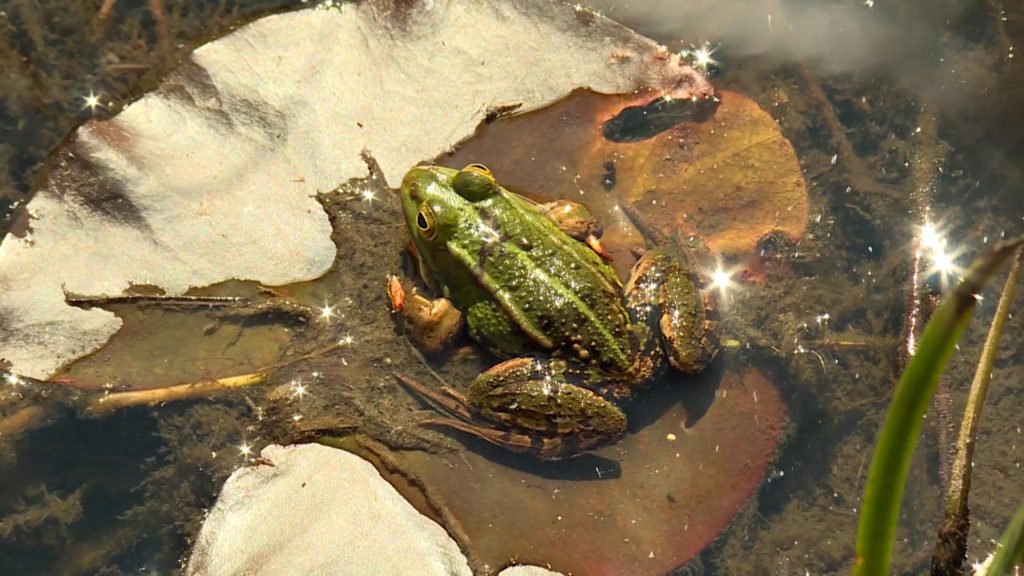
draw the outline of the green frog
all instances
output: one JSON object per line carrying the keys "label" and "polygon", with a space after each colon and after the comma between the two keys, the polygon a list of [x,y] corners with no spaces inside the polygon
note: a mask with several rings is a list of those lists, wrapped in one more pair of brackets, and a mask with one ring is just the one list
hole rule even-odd
{"label": "green frog", "polygon": [[416,166],[404,176],[401,189],[402,206],[423,280],[461,311],[470,337],[504,360],[481,374],[471,383],[465,395],[445,386],[439,391],[399,374],[398,379],[445,415],[422,421],[460,430],[494,444],[546,460],[568,459],[621,439],[627,431],[627,419],[622,407],[636,391],[658,376],[668,363],[683,373],[698,373],[716,357],[719,341],[712,297],[680,248],[663,244],[647,251],[636,263],[625,286],[598,251],[560,229],[552,211],[499,185],[489,170],[480,164],[472,164],[460,170],[437,166]]}

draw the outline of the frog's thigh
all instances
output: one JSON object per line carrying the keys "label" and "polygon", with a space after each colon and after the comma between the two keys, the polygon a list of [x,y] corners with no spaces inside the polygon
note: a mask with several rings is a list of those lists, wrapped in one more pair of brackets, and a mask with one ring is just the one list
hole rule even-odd
{"label": "frog's thigh", "polygon": [[684,372],[699,372],[709,361],[713,354],[702,335],[708,329],[704,311],[704,296],[694,283],[694,279],[681,255],[671,250],[653,250],[646,253],[634,267],[634,272],[627,287],[627,299],[630,305],[636,307],[645,306],[661,312],[657,322],[664,349],[673,367]]}
{"label": "frog's thigh", "polygon": [[556,360],[515,358],[496,365],[479,376],[470,386],[468,402],[480,415],[508,429],[516,429],[546,437],[573,437],[580,443],[578,448],[585,450],[619,439],[626,433],[627,417],[617,406],[590,390],[567,382],[562,375],[566,363]]}
{"label": "frog's thigh", "polygon": [[492,301],[483,301],[470,306],[466,315],[466,326],[471,337],[484,346],[492,350],[498,350],[511,354],[517,354],[527,349],[528,343],[525,334],[511,321],[498,304]]}

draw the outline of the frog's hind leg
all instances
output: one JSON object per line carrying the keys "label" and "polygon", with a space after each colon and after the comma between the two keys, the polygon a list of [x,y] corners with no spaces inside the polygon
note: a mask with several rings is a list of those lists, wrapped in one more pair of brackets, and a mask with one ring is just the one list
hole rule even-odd
{"label": "frog's hind leg", "polygon": [[545,440],[538,446],[539,437],[532,437],[526,434],[511,432],[483,426],[474,422],[465,396],[447,386],[442,386],[439,392],[416,380],[396,372],[395,376],[408,390],[441,413],[448,415],[444,417],[434,416],[421,419],[420,424],[442,426],[458,430],[499,446],[518,452],[526,452],[541,455],[555,453],[560,446],[549,445],[553,440]]}
{"label": "frog's hind leg", "polygon": [[429,417],[420,422],[453,428],[509,450],[530,455],[545,460],[559,460],[577,456],[620,439],[626,433],[626,416],[617,406],[597,393],[569,380],[576,375],[569,374],[565,361],[545,359],[515,358],[496,365],[482,374],[471,384],[468,399],[449,389],[443,394],[401,376],[402,382],[425,400],[446,413],[447,417]]}
{"label": "frog's hind leg", "polygon": [[540,459],[556,460],[574,457],[620,439],[626,432],[626,416],[616,405],[599,394],[583,386],[579,376],[563,360],[538,358],[514,358],[501,363],[482,373],[471,385],[467,401],[477,419],[456,427],[506,449],[529,454]]}
{"label": "frog's hind leg", "polygon": [[453,416],[457,418],[469,420],[472,416],[468,408],[468,404],[464,396],[446,385],[441,387],[442,394],[438,392],[419,381],[399,373],[393,374],[408,390],[439,411]]}
{"label": "frog's hind leg", "polygon": [[626,306],[635,322],[646,327],[644,346],[645,355],[650,351],[654,334],[660,334],[661,346],[674,369],[684,373],[698,373],[714,359],[719,348],[718,313],[713,291],[707,289],[705,279],[694,270],[685,254],[672,246],[655,248],[646,252],[635,265],[625,288]]}

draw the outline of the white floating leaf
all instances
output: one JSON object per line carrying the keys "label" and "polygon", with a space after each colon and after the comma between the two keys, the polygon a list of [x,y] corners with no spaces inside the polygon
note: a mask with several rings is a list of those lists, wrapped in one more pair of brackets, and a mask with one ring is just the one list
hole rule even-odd
{"label": "white floating leaf", "polygon": [[51,173],[28,207],[30,231],[23,238],[8,234],[0,248],[0,353],[21,374],[45,379],[67,363],[98,348],[120,327],[120,319],[101,309],[75,309],[64,304],[64,292],[93,296],[122,294],[132,283],[158,286],[172,294],[230,279],[246,279],[277,286],[323,275],[335,259],[329,220],[313,195],[368,173],[360,153],[372,153],[392,186],[411,165],[438,155],[473,133],[492,106],[522,102],[521,112],[543,106],[582,86],[611,94],[648,86],[705,97],[712,90],[704,79],[647,39],[588,11],[546,0],[397,2],[370,0],[336,8],[295,12],[265,18],[201,48],[155,90],[109,121],[86,123],[56,157]]}
{"label": "white floating leaf", "polygon": [[228,480],[203,526],[184,574],[190,576],[271,575],[288,574],[422,576],[472,576],[468,563],[456,544],[441,527],[414,509],[368,462],[348,452],[315,444],[284,446],[271,445],[261,451],[261,458],[273,464],[238,469]]}

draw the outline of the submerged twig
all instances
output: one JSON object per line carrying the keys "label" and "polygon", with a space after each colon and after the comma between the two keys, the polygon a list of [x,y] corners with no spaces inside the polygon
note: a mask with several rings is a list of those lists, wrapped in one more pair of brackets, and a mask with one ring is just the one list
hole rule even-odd
{"label": "submerged twig", "polygon": [[818,108],[821,118],[829,131],[838,154],[837,162],[846,169],[848,179],[854,191],[901,200],[906,196],[902,190],[883,184],[870,176],[868,168],[856,153],[846,134],[845,128],[820,85],[804,64],[797,64],[797,73],[805,87],[811,100]]}
{"label": "submerged twig", "polygon": [[33,404],[21,408],[17,410],[12,414],[0,420],[0,437],[4,437],[19,434],[45,422],[54,412],[54,404]]}
{"label": "submerged twig", "polygon": [[179,295],[175,296],[134,294],[113,296],[83,296],[67,293],[64,301],[70,305],[87,309],[92,307],[122,304],[130,304],[142,306],[155,306],[170,310],[183,310],[208,309],[221,316],[228,317],[242,317],[277,314],[290,316],[309,324],[320,314],[310,306],[282,297],[259,301],[254,301],[248,298],[227,296],[199,296]]}
{"label": "submerged twig", "polygon": [[85,409],[86,413],[94,415],[101,414],[129,406],[150,405],[168,402],[206,397],[215,393],[263,383],[267,378],[267,372],[256,372],[252,373],[171,386],[146,390],[137,390],[111,393],[103,395],[90,402]]}
{"label": "submerged twig", "polygon": [[968,500],[971,481],[971,470],[978,429],[999,341],[1015,294],[1021,260],[1020,251],[1014,260],[997,306],[973,379],[957,443],[956,457],[952,470],[943,521],[940,526],[932,560],[932,576],[958,576],[962,574],[967,551],[967,537],[970,526]]}

